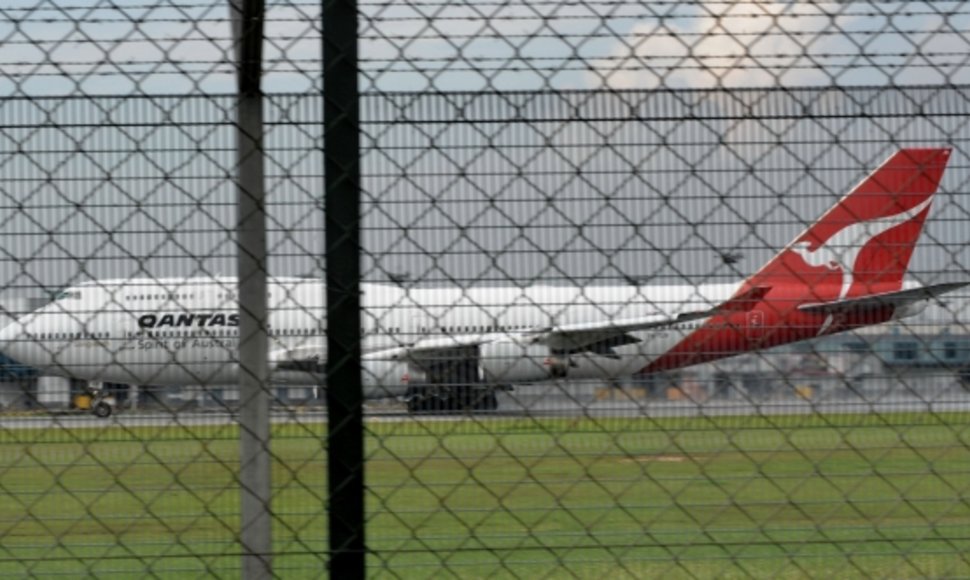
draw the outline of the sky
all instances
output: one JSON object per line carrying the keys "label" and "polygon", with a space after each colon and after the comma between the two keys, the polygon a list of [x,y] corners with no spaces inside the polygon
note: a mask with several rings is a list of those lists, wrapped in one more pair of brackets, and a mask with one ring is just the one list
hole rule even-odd
{"label": "sky", "polygon": [[[617,283],[630,277],[665,283],[725,282],[750,272],[899,146],[950,144],[956,151],[915,263],[926,281],[969,268],[966,239],[968,161],[966,108],[970,47],[970,5],[958,2],[730,2],[524,1],[362,0],[359,26],[364,127],[364,269],[369,280],[380,281],[397,272],[429,284]],[[228,2],[199,1],[7,0],[0,13],[0,96],[0,144],[0,287],[29,293],[102,277],[230,274],[234,271],[232,161],[232,102],[224,95],[234,88]],[[263,84],[268,100],[271,271],[275,274],[318,276],[322,246],[319,26],[318,2],[268,2]],[[725,249],[743,255],[738,264],[724,264],[718,256]]]}
{"label": "sky", "polygon": [[[859,2],[723,1],[535,0],[414,0],[410,1],[360,0],[361,89],[374,91],[683,88],[782,86],[957,84],[967,82],[970,51],[970,6],[962,2]],[[152,94],[219,93],[233,90],[233,57],[228,0],[8,0],[0,10],[0,61],[3,67],[0,95]],[[267,2],[264,89],[273,92],[304,92],[320,88],[320,3],[315,0],[271,0]]]}

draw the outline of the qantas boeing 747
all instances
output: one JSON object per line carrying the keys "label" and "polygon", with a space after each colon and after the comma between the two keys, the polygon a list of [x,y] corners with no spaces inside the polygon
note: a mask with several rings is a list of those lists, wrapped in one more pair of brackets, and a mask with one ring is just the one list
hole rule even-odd
{"label": "qantas boeing 747", "polygon": [[[495,391],[512,385],[564,378],[613,378],[669,370],[885,322],[915,314],[940,295],[966,285],[962,282],[922,286],[904,282],[904,276],[951,152],[945,148],[900,149],[759,270],[740,284],[689,286],[629,286],[462,288],[409,289],[383,284],[363,284],[363,376],[367,397],[405,397],[411,410],[496,408]],[[237,382],[239,329],[235,279],[227,278],[96,280],[69,288],[54,301],[16,321],[0,333],[0,344],[6,355],[48,373],[89,380],[150,385],[228,385]],[[319,280],[274,279],[269,286],[271,362],[274,382],[317,384],[321,379],[325,350],[324,288]]]}

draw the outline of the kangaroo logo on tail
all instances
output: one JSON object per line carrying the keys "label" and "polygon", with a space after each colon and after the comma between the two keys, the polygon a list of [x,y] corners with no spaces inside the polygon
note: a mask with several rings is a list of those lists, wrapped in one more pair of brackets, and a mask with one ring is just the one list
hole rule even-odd
{"label": "kangaroo logo on tail", "polygon": [[[840,301],[861,296],[900,290],[913,252],[951,152],[950,148],[908,148],[897,151],[746,281],[744,288],[763,286],[786,289],[790,294],[810,303]],[[820,334],[830,331],[835,321],[831,313],[821,324]],[[788,315],[786,307],[778,306],[780,319]]]}
{"label": "kangaroo logo on tail", "polygon": [[842,284],[838,299],[844,298],[853,284],[855,265],[862,250],[876,237],[911,220],[922,212],[931,204],[932,196],[921,203],[908,210],[892,215],[848,225],[836,233],[814,250],[810,249],[810,241],[801,240],[792,245],[791,251],[800,256],[807,265],[814,267],[825,267],[832,271],[842,270]]}

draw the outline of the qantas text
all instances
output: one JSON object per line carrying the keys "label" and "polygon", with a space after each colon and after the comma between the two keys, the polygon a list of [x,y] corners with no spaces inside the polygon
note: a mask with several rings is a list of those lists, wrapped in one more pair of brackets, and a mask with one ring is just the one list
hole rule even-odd
{"label": "qantas text", "polygon": [[138,317],[138,326],[143,329],[150,329],[168,327],[239,327],[239,313],[184,313],[182,314],[165,314],[160,316],[155,314],[146,314]]}

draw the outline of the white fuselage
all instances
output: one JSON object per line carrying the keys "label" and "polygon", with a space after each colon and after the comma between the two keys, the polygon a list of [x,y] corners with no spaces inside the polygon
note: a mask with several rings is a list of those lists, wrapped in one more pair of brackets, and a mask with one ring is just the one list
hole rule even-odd
{"label": "white fuselage", "polygon": [[[906,291],[905,274],[951,151],[949,147],[900,149],[743,283],[699,286],[652,286],[518,287],[405,289],[394,285],[364,284],[362,290],[362,375],[367,397],[405,394],[412,409],[494,408],[494,387],[559,378],[608,378],[669,370],[884,322],[912,314],[940,295],[962,287],[965,283],[944,283]],[[94,381],[145,384],[225,385],[238,379],[239,312],[234,278],[92,281],[66,290],[57,300],[0,330],[0,348],[11,358],[45,372]],[[268,356],[273,382],[320,382],[326,356],[325,289],[320,281],[290,278],[272,280],[268,287]]]}
{"label": "white fuselage", "polygon": [[[5,354],[48,373],[95,381],[156,385],[221,385],[238,381],[238,304],[234,279],[185,279],[100,281],[72,287],[51,303],[23,317],[0,334]],[[730,297],[737,285],[639,287],[629,286],[556,287],[552,286],[424,289],[364,283],[362,323],[364,353],[372,353],[429,340],[484,334],[503,340],[521,333],[552,326],[676,313],[710,307]],[[269,334],[271,364],[288,353],[315,353],[321,361],[326,357],[325,289],[321,281],[302,279],[276,279],[269,284],[270,327]],[[671,348],[701,322],[696,321],[675,327],[633,333],[640,342],[617,346],[609,357],[586,352],[570,357],[569,377],[584,378],[632,375]],[[403,376],[369,376],[370,396],[396,395],[406,389],[407,377]],[[282,382],[314,382],[320,379],[312,374],[293,370],[276,372],[273,379]]]}

